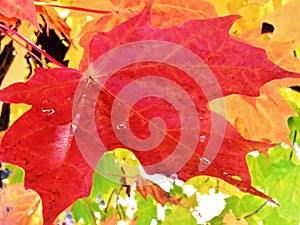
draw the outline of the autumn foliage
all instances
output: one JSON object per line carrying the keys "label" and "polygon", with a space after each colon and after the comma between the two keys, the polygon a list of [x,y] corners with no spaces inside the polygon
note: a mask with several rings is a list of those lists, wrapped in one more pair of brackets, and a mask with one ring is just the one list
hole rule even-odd
{"label": "autumn foliage", "polygon": [[[7,103],[24,103],[32,106],[11,125],[2,138],[0,152],[0,161],[22,167],[25,171],[25,188],[35,190],[41,199],[44,224],[52,224],[59,214],[79,199],[90,195],[93,182],[93,176],[96,168],[105,151],[112,151],[119,148],[130,150],[149,174],[163,174],[168,177],[175,173],[180,180],[187,181],[198,176],[206,176],[218,178],[236,187],[240,190],[276,203],[272,195],[254,187],[246,160],[247,154],[253,151],[268,155],[268,149],[281,142],[293,147],[287,119],[297,114],[279,93],[280,88],[296,86],[300,83],[300,63],[293,54],[300,43],[298,30],[287,30],[285,25],[290,19],[286,16],[291,8],[299,8],[299,1],[292,1],[283,6],[274,4],[268,7],[274,1],[239,1],[187,0],[128,1],[124,0],[86,1],[74,0],[70,5],[65,1],[53,2],[2,0],[0,9],[1,35],[11,36],[14,40],[19,38],[5,27],[15,28],[16,32],[31,39],[28,29],[41,36],[42,24],[48,28],[43,30],[48,36],[51,29],[70,43],[65,61],[41,59],[45,65],[35,67],[34,74],[25,82],[15,82],[0,90],[0,101]],[[192,78],[185,70],[169,62],[176,53],[153,48],[139,55],[140,59],[148,59],[127,64],[111,75],[99,72],[99,68],[117,64],[135,56],[129,53],[107,60],[106,56],[110,51],[142,41],[152,41],[175,44],[193,53],[203,61],[209,70],[200,69],[201,73]],[[130,182],[127,168],[122,166],[116,178],[129,196],[133,184],[139,186],[135,189],[147,200],[147,193],[164,206],[166,202],[181,206],[187,204],[178,196],[169,196],[157,185],[138,175]],[[182,127],[183,122],[190,114],[184,95],[168,86],[169,81],[181,88],[192,101],[197,121],[189,127]],[[11,201],[8,197],[26,191],[16,184],[9,186],[0,202]],[[143,146],[133,147],[139,143],[127,133],[129,127],[136,138],[143,141],[152,138],[151,149],[142,151]],[[30,202],[37,211],[42,209],[36,193],[27,192],[22,198],[35,198]],[[149,77],[156,80],[147,84],[139,83],[122,98],[122,91],[138,80],[148,81]],[[147,95],[131,106],[123,102],[127,99],[134,99],[143,89]],[[183,134],[194,126],[200,128],[195,141],[192,135],[182,139]],[[128,119],[117,113],[117,120],[112,119],[113,109],[117,103],[119,112],[128,110]],[[89,129],[91,125],[82,118],[94,117],[96,135]],[[104,224],[116,224],[117,218],[116,213],[106,220]],[[263,22],[273,26],[274,31],[262,32]],[[64,20],[58,13],[68,8],[68,16]],[[78,94],[78,86],[85,84],[84,95]],[[206,72],[212,73],[217,83],[211,83]],[[181,116],[176,104],[181,104],[186,116]],[[164,121],[164,128],[152,119],[159,118]],[[184,67],[189,64],[181,57],[180,62]],[[207,164],[204,170],[198,169],[201,164]],[[169,93],[170,98],[164,98],[164,91]],[[26,224],[35,224],[28,221],[38,218],[30,217]],[[24,47],[29,51],[33,49],[30,45]],[[83,149],[97,149],[86,153]],[[183,160],[185,165],[176,167]],[[167,99],[176,99],[174,104]],[[93,19],[87,22],[87,15]],[[21,69],[19,77],[24,77]],[[97,144],[100,138],[102,146]],[[219,146],[215,140],[221,140]],[[153,140],[159,144],[152,145]],[[296,27],[300,24],[292,22]],[[92,106],[93,112],[88,114]],[[22,25],[16,25],[20,20]]]}

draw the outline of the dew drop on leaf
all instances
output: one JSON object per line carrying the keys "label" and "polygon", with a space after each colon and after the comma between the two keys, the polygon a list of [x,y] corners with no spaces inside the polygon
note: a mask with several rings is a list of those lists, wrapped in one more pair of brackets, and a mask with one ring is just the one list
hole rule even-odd
{"label": "dew drop on leaf", "polygon": [[117,125],[117,129],[120,129],[118,130],[122,129],[126,129],[126,125],[122,124],[118,124],[120,125]]}
{"label": "dew drop on leaf", "polygon": [[202,157],[201,159],[200,157],[200,161],[202,161],[208,164],[212,163],[210,162],[211,161],[206,158]]}
{"label": "dew drop on leaf", "polygon": [[44,113],[48,113],[48,115],[54,114],[55,112],[55,110],[53,109],[42,109],[43,114]]}
{"label": "dew drop on leaf", "polygon": [[199,137],[199,141],[202,143],[204,143],[206,139],[207,138],[203,135],[202,135]]}

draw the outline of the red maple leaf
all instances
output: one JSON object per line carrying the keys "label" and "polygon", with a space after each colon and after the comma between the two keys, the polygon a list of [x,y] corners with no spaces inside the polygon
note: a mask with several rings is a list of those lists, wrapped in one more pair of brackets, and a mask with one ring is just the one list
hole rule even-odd
{"label": "red maple leaf", "polygon": [[42,198],[43,204],[44,224],[51,224],[59,213],[77,199],[88,195],[92,182],[91,178],[93,171],[82,158],[73,137],[71,121],[72,117],[71,113],[72,109],[72,97],[81,76],[79,72],[69,69],[37,69],[34,77],[26,83],[18,83],[13,85],[2,91],[3,100],[16,103],[23,102],[32,105],[32,108],[19,119],[13,125],[6,133],[2,141],[0,150],[1,160],[18,165],[24,168],[26,172],[25,183],[25,187],[35,189]]}
{"label": "red maple leaf", "polygon": [[[91,41],[83,60],[91,59],[94,63],[82,79],[81,73],[71,69],[37,69],[33,77],[26,83],[18,83],[0,91],[0,101],[31,104],[32,108],[13,124],[3,138],[0,151],[2,161],[13,163],[23,167],[26,172],[26,187],[36,190],[41,196],[43,203],[45,224],[50,224],[59,213],[77,199],[88,195],[92,180],[92,173],[105,149],[112,150],[117,147],[124,147],[132,150],[149,173],[162,173],[169,176],[176,171],[179,178],[185,180],[198,175],[207,175],[221,178],[243,190],[272,200],[251,186],[251,182],[244,155],[253,150],[264,150],[272,145],[246,140],[222,117],[208,110],[207,102],[220,96],[214,85],[218,84],[223,95],[236,93],[254,96],[259,94],[259,87],[270,80],[286,77],[298,77],[300,75],[285,71],[268,61],[264,51],[237,41],[227,33],[236,16],[213,19],[188,21],[179,27],[159,29],[151,25],[149,6],[139,15],[116,27],[109,33],[97,33]],[[113,74],[107,82],[102,83],[109,75],[98,71],[99,67],[114,65],[132,57],[129,51],[107,61],[97,61],[98,57],[117,47],[131,43],[135,46],[144,47],[135,43],[142,40],[155,40],[166,46],[178,46],[172,50],[185,49],[201,58],[211,70],[218,83],[210,83],[210,79],[204,74],[197,74],[206,88],[202,91],[197,82],[181,69],[168,63],[169,58],[176,56],[176,52],[164,52],[161,48],[162,62],[152,61],[134,63],[126,66]],[[131,105],[126,101],[140,95],[141,90],[147,90],[143,93],[148,95]],[[140,56],[142,59],[157,53],[155,48],[145,48],[145,54]],[[118,113],[112,113],[111,109],[129,112],[128,117]],[[132,92],[122,92],[123,88],[135,84]],[[182,106],[179,111],[185,113],[186,117],[181,116],[176,107]],[[168,83],[176,84],[179,89],[173,89]],[[165,92],[171,94],[169,99],[164,99]],[[185,58],[179,58],[180,62],[186,65]],[[186,102],[190,100],[194,103],[190,107]],[[236,180],[231,176],[239,176],[241,180]],[[158,91],[156,95],[151,95],[151,91]],[[155,82],[147,83],[149,77]],[[170,98],[177,101],[171,105]],[[181,94],[180,87],[187,95]],[[188,126],[182,129],[183,122]],[[79,83],[84,85],[76,89]],[[152,120],[158,116],[161,120]],[[163,163],[169,157],[169,163]],[[194,132],[195,127],[201,129]],[[178,145],[180,150],[174,151]],[[142,152],[143,148],[151,148]],[[74,117],[72,122],[72,108]]]}

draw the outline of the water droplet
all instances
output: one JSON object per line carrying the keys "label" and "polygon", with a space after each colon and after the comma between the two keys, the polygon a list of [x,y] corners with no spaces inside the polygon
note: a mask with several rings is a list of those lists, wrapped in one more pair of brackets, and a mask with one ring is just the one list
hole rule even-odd
{"label": "water droplet", "polygon": [[117,129],[120,129],[118,130],[122,129],[126,129],[126,125],[122,124],[118,124],[120,125],[117,125]]}
{"label": "water droplet", "polygon": [[205,135],[201,135],[199,138],[199,141],[202,143],[204,143],[206,139]]}
{"label": "water droplet", "polygon": [[212,163],[210,162],[211,161],[206,158],[202,157],[201,159],[200,157],[200,161],[202,161],[208,164]]}
{"label": "water droplet", "polygon": [[53,109],[42,109],[43,114],[44,113],[48,113],[50,115],[55,113],[55,110]]}

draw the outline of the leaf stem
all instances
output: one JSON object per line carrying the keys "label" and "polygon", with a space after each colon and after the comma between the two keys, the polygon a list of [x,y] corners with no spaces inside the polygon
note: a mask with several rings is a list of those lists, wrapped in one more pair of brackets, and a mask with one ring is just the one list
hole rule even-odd
{"label": "leaf stem", "polygon": [[118,193],[117,189],[113,189],[113,190],[109,197],[106,207],[104,211],[103,222],[105,220],[108,209],[108,207],[112,199],[114,193],[118,194],[116,193]]}
{"label": "leaf stem", "polygon": [[257,209],[253,212],[245,216],[244,215],[244,219],[248,218],[254,215],[260,211],[260,210],[264,208],[264,207],[269,201],[268,200],[266,201]]}
{"label": "leaf stem", "polygon": [[[28,39],[14,30],[2,24],[0,24],[0,30],[4,31],[10,38],[12,36],[7,33],[10,32],[12,33],[28,44],[34,49],[47,58],[54,64],[62,68],[66,68],[66,66],[65,66],[56,60],[44,51],[41,49]],[[26,50],[32,54],[34,54],[28,49]]]}
{"label": "leaf stem", "polygon": [[73,10],[87,12],[101,14],[110,14],[118,12],[116,11],[109,11],[93,9],[83,8],[81,7],[69,6],[57,4],[44,2],[40,2],[34,1],[34,4],[37,6],[44,6],[55,7],[64,9],[68,9]]}
{"label": "leaf stem", "polygon": [[46,68],[48,68],[48,66],[35,54],[31,51],[28,50],[25,45],[24,45],[19,41],[11,35],[8,33],[6,33],[6,35],[18,44],[24,49],[30,53],[30,55],[31,55],[38,61]]}
{"label": "leaf stem", "polygon": [[[117,201],[119,197],[120,193],[123,188],[123,186],[122,186],[118,189],[120,190],[114,189],[113,190],[109,197],[106,208],[104,210],[103,222],[106,218],[106,217],[109,205],[112,199],[114,192],[116,195],[116,209],[120,217],[122,218],[123,215],[124,219],[126,218],[126,215],[124,210],[122,206],[118,204],[119,203]],[[122,216],[119,210],[118,209],[118,205],[121,209],[122,213]]]}
{"label": "leaf stem", "polygon": [[89,202],[86,198],[85,200],[86,204],[87,204],[91,214],[94,224],[97,225],[97,222],[92,209],[91,207],[90,200]]}

